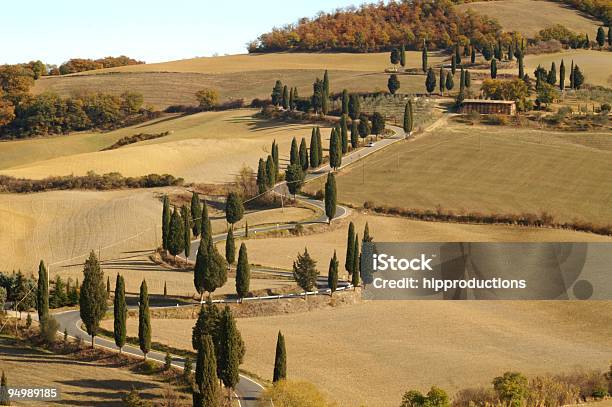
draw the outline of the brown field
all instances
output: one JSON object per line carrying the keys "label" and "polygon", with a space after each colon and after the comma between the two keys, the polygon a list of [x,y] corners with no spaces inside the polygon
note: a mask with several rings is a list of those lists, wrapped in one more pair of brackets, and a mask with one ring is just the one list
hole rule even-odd
{"label": "brown field", "polygon": [[[82,279],[82,263],[91,250],[99,252],[103,261],[103,268],[113,283],[117,271],[125,276],[127,292],[137,292],[142,279],[146,277],[151,293],[163,293],[163,282],[167,282],[169,295],[190,295],[194,292],[192,273],[170,271],[148,261],[148,254],[158,245],[161,234],[161,204],[157,196],[171,189],[152,190],[96,192],[72,191],[62,191],[34,194],[0,194],[0,256],[3,260],[0,271],[23,270],[26,274],[34,273],[41,258],[50,266],[51,279],[58,274],[63,278]],[[300,208],[284,208],[249,213],[245,216],[251,227],[260,224],[305,219],[312,216],[312,210]],[[221,212],[211,209],[210,216],[216,218],[212,221],[214,233],[224,232],[226,225]],[[259,282],[254,281],[253,289],[286,285],[285,281],[263,280]],[[233,292],[234,282],[230,281],[219,293]]]}
{"label": "brown field", "polygon": [[[492,378],[508,370],[516,370],[528,375],[567,372],[578,366],[606,370],[612,354],[612,348],[609,339],[612,334],[612,302],[508,302],[375,301],[351,306],[318,310],[302,314],[238,319],[238,325],[247,346],[244,368],[265,378],[271,378],[277,331],[281,330],[285,336],[288,358],[288,378],[311,381],[333,397],[342,406],[393,406],[398,404],[404,391],[415,388],[425,392],[434,383],[452,394],[460,388],[482,385],[489,386]],[[193,320],[153,320],[153,340],[190,350]],[[137,319],[129,319],[128,335],[137,335]]]}
{"label": "brown field", "polygon": [[[612,222],[612,192],[611,142],[609,133],[576,133],[532,130],[501,126],[468,126],[450,123],[444,130],[396,146],[371,156],[337,176],[339,200],[361,206],[366,201],[397,207],[434,209],[439,205],[444,209],[458,213],[472,211],[484,213],[515,213],[529,212],[538,214],[543,211],[553,215],[556,221],[573,221],[577,219],[605,225]],[[308,184],[307,189],[312,192],[321,188],[321,182]]]}
{"label": "brown field", "polygon": [[[282,163],[288,158],[291,140],[294,136],[299,141],[304,136],[309,142],[312,126],[304,124],[291,124],[260,119],[253,116],[257,111],[252,109],[218,112],[210,112],[146,123],[142,125],[107,133],[78,133],[66,136],[0,143],[0,173],[20,177],[39,179],[54,175],[82,175],[92,170],[98,173],[119,172],[125,176],[135,176],[153,173],[168,173],[191,182],[220,183],[232,181],[243,164],[256,170],[259,158],[268,156],[273,139],[278,142]],[[158,139],[140,142],[116,150],[98,151],[124,136],[143,132],[158,133],[170,130],[170,135]],[[324,129],[324,139],[330,131]]]}
{"label": "brown field", "polygon": [[[378,241],[391,242],[395,241],[426,242],[452,241],[475,242],[542,242],[553,241],[557,242],[600,241],[612,242],[612,237],[606,237],[593,234],[563,230],[514,227],[499,225],[472,225],[452,223],[415,221],[403,218],[361,214],[350,217],[354,223],[356,232],[362,237],[366,220],[369,224],[370,234]],[[297,237],[251,239],[244,241],[247,247],[250,262],[267,266],[290,270],[298,252],[302,252],[306,246],[309,252],[318,263],[318,270],[323,275],[327,275],[329,260],[336,249],[340,265],[341,275],[345,273],[344,267],[346,248],[346,240],[349,218],[333,226],[332,231]],[[219,244],[219,248],[223,253],[223,247]]]}
{"label": "brown field", "polygon": [[[134,374],[124,369],[115,368],[98,364],[96,362],[78,361],[65,356],[41,352],[30,348],[15,346],[2,341],[0,345],[0,366],[6,373],[11,387],[35,387],[58,388],[62,399],[56,402],[34,403],[40,405],[55,405],[92,406],[96,405],[113,406],[123,406],[122,397],[134,387],[138,390],[142,398],[146,400],[156,400],[162,396],[165,385],[146,376]],[[33,403],[19,403],[12,402],[12,405],[32,405]]]}
{"label": "brown field", "polygon": [[504,31],[518,31],[532,38],[541,29],[557,24],[561,24],[574,32],[587,33],[590,38],[595,38],[598,22],[568,7],[551,1],[517,0],[504,0],[492,2],[478,2],[461,4],[455,7],[461,10],[471,9],[477,12],[497,19]]}
{"label": "brown field", "polygon": [[[239,55],[191,59],[154,64],[138,65],[96,71],[61,77],[47,77],[36,82],[34,93],[52,91],[64,96],[85,91],[101,91],[119,94],[127,90],[138,91],[144,95],[145,102],[161,109],[174,104],[196,104],[194,93],[201,88],[214,88],[219,92],[221,100],[243,99],[249,104],[253,98],[268,99],[276,78],[286,84],[297,87],[300,95],[304,96],[312,94],[312,84],[317,77],[322,78],[325,69],[329,69],[331,92],[340,92],[345,88],[354,91],[386,90],[388,75],[383,72],[390,65],[388,53],[366,54],[291,54]],[[401,92],[423,92],[424,76],[400,76],[402,85]],[[421,65],[420,52],[409,52],[407,56],[408,66],[415,68]],[[442,58],[432,54],[429,59],[434,64]]]}

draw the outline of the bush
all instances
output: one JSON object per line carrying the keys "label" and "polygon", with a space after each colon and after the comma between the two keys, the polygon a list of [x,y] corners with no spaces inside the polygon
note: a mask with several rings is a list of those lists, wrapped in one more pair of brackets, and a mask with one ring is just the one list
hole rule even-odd
{"label": "bush", "polygon": [[138,366],[138,370],[144,374],[150,375],[158,372],[159,370],[158,365],[154,362],[150,360],[145,360]]}
{"label": "bush", "polygon": [[148,402],[144,401],[140,396],[137,390],[133,387],[132,386],[132,390],[122,398],[123,402],[126,407],[148,407],[152,405]]}
{"label": "bush", "polygon": [[164,361],[164,370],[170,370],[172,366],[172,357],[169,352],[166,352],[165,358]]}
{"label": "bush", "polygon": [[497,405],[499,402],[497,395],[492,389],[481,387],[479,388],[474,388],[462,389],[454,396],[452,404],[453,407],[480,407]]}
{"label": "bush", "polygon": [[59,328],[59,324],[58,323],[53,316],[50,316],[45,324],[41,326],[41,333],[40,331],[42,341],[48,345],[53,344],[56,340],[57,336],[57,332]]}
{"label": "bush", "polygon": [[196,92],[195,96],[198,101],[200,108],[204,110],[209,110],[213,108],[218,102],[219,96],[217,91],[213,89],[206,88]]}
{"label": "bush", "polygon": [[271,400],[275,407],[323,407],[332,405],[326,399],[312,383],[300,381],[300,382],[281,380],[265,390],[260,400],[260,406],[269,406]]}
{"label": "bush", "polygon": [[509,118],[504,115],[500,115],[495,114],[491,115],[488,115],[485,122],[488,124],[493,125],[507,125],[509,122]]}

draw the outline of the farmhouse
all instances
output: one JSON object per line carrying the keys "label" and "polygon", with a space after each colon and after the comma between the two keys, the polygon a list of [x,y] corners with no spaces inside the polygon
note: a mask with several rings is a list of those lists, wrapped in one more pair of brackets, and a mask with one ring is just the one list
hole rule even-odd
{"label": "farmhouse", "polygon": [[482,114],[495,114],[514,115],[516,112],[516,104],[514,101],[498,100],[474,99],[467,99],[463,101],[461,108],[461,113],[468,114],[466,113],[476,112]]}

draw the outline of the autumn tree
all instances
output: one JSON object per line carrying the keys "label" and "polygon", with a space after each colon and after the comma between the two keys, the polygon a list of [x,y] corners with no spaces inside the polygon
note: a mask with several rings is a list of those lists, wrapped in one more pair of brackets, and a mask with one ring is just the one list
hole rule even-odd
{"label": "autumn tree", "polygon": [[197,92],[196,92],[195,96],[199,104],[199,107],[204,110],[209,110],[213,108],[218,102],[219,96],[216,90],[212,89],[203,89]]}

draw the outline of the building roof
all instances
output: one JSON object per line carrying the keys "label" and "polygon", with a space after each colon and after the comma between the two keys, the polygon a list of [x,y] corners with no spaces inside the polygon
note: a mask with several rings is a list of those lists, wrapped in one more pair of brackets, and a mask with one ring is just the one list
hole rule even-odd
{"label": "building roof", "polygon": [[466,99],[461,103],[466,104],[472,103],[475,104],[515,104],[515,101],[501,100],[481,99]]}

